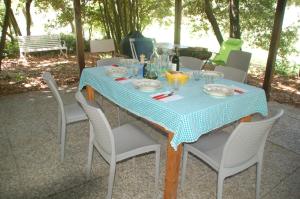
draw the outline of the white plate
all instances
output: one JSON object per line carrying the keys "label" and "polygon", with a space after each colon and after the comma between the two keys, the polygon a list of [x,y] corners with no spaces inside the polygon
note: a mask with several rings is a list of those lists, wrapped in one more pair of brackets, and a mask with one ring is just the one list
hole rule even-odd
{"label": "white plate", "polygon": [[127,68],[125,67],[118,67],[108,66],[110,67],[106,67],[106,73],[107,75],[115,78],[124,77],[127,75]]}
{"label": "white plate", "polygon": [[141,90],[139,91],[148,92],[152,92],[161,88],[162,87],[162,83],[158,80],[146,79],[137,79],[132,82],[135,88]]}
{"label": "white plate", "polygon": [[231,87],[226,85],[220,84],[206,84],[205,86],[204,84],[203,91],[206,93],[213,96],[218,97],[223,97],[230,96],[234,94],[234,89]]}

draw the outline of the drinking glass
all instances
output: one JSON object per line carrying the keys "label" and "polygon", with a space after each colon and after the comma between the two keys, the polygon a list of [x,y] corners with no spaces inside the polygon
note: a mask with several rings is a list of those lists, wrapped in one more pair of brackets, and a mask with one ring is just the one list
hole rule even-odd
{"label": "drinking glass", "polygon": [[193,77],[195,81],[199,81],[201,77],[202,73],[201,75],[201,71],[193,71]]}
{"label": "drinking glass", "polygon": [[135,77],[137,77],[139,69],[137,66],[133,66],[131,67],[132,73],[132,75]]}
{"label": "drinking glass", "polygon": [[172,88],[174,91],[178,91],[180,87],[180,80],[178,78],[174,78],[171,84],[172,84]]}

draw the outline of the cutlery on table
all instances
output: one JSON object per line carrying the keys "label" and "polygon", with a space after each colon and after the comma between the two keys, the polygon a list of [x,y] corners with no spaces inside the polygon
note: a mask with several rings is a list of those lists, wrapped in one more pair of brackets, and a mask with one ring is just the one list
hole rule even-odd
{"label": "cutlery on table", "polygon": [[171,92],[167,94],[162,94],[152,97],[157,100],[165,98],[173,95],[174,93],[174,91]]}

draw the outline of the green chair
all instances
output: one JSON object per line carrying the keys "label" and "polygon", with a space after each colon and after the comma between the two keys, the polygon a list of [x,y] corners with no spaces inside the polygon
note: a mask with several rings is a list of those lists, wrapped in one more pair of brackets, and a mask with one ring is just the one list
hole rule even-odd
{"label": "green chair", "polygon": [[242,46],[243,42],[241,39],[231,38],[229,38],[229,39],[223,42],[220,49],[219,53],[213,58],[212,63],[218,65],[225,65],[225,64],[227,61],[229,55],[232,50],[240,50]]}

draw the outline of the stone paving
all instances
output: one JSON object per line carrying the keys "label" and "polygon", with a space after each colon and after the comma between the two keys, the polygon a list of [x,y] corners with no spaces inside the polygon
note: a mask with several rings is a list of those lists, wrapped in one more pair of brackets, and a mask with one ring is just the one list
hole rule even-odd
{"label": "stone paving", "polygon": [[[91,179],[87,179],[84,174],[88,141],[88,122],[82,122],[68,126],[65,159],[62,163],[59,159],[59,148],[57,134],[57,104],[49,91],[43,91],[0,97],[0,195],[0,199],[30,199],[34,198],[57,199],[69,198],[80,199],[105,198],[107,186],[108,166],[98,153],[94,154],[93,166]],[[270,102],[269,104],[270,110],[283,107],[285,114],[274,127],[268,138],[265,148],[262,177],[261,198],[266,199],[300,199],[300,110],[291,106]],[[121,111],[121,123],[134,122],[143,127],[145,131],[162,144],[160,171],[160,191],[154,191],[154,152],[118,163],[113,194],[113,198],[162,198],[165,170],[166,144],[167,140],[164,134],[154,129],[147,124],[122,110]],[[190,154],[187,167],[187,177],[185,185],[178,189],[178,199],[216,198],[216,173],[200,160]],[[255,190],[256,168],[253,166],[243,172],[225,180],[223,199],[228,198],[246,199],[255,198]],[[117,126],[117,108],[106,100],[99,100],[112,126]],[[74,102],[74,89],[62,89],[62,97],[66,103]]]}

